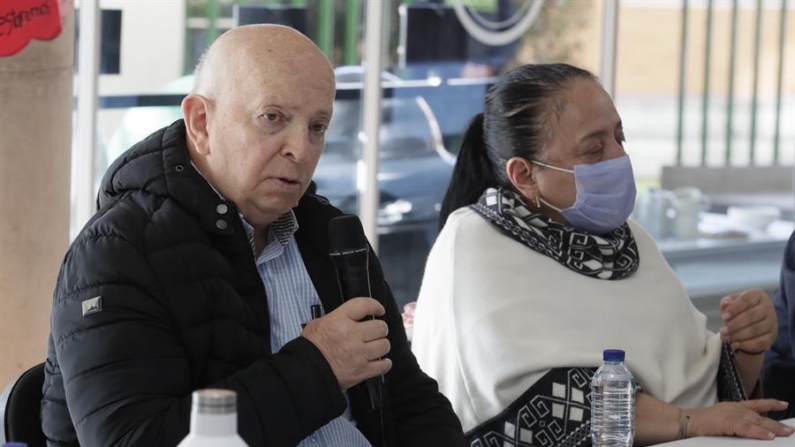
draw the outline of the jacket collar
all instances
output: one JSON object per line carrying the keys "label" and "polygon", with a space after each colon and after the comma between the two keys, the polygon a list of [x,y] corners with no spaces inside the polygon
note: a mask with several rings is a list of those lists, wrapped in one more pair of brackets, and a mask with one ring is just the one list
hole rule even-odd
{"label": "jacket collar", "polygon": [[238,215],[235,205],[231,201],[225,200],[217,195],[210,184],[192,167],[186,143],[186,128],[182,119],[154,133],[128,150],[113,163],[104,176],[97,203],[101,207],[116,196],[130,191],[141,190],[157,195],[171,198],[184,208],[198,217],[204,229],[212,234],[233,235]]}

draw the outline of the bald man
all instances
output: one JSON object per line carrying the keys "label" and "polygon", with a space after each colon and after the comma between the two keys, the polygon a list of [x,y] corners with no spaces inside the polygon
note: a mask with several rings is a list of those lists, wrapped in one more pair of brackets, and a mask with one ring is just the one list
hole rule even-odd
{"label": "bald man", "polygon": [[[106,172],[99,195],[99,211],[76,238],[65,257],[55,292],[42,408],[43,428],[50,446],[175,446],[188,433],[192,391],[204,388],[228,388],[238,393],[238,431],[251,447],[270,446],[465,446],[460,424],[434,381],[421,372],[409,349],[399,313],[375,256],[369,261],[373,297],[343,301],[328,251],[327,222],[342,213],[315,194],[311,179],[324,146],[324,135],[331,118],[335,87],[333,70],[319,49],[304,36],[286,27],[257,25],[231,29],[212,45],[197,69],[195,90],[181,104],[184,118],[155,133],[123,154]],[[384,375],[382,405],[370,406],[363,380]],[[326,315],[312,321],[310,307],[321,304]]]}

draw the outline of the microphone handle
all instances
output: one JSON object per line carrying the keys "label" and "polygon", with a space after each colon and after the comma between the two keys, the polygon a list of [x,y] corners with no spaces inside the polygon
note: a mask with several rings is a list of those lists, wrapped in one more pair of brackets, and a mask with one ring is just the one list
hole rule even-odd
{"label": "microphone handle", "polygon": [[[337,266],[338,276],[344,299],[346,300],[356,297],[372,297],[369,281],[369,276],[367,268],[367,262],[359,263],[351,263],[342,261]],[[364,382],[371,411],[376,411],[382,408],[382,385],[385,381],[383,375],[368,379]],[[370,316],[370,319],[375,319],[375,316]]]}
{"label": "microphone handle", "polygon": [[340,271],[339,272],[340,285],[341,285],[343,296],[346,301],[355,297],[370,297],[371,295],[369,281],[369,277],[366,265],[360,266],[348,266]]}

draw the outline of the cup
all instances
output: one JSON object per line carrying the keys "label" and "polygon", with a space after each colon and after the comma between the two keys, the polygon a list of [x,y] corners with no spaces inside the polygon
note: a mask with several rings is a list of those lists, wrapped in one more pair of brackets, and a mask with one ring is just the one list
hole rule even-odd
{"label": "cup", "polygon": [[692,240],[697,238],[699,234],[698,227],[701,212],[706,211],[709,207],[709,202],[706,196],[697,187],[680,187],[672,191],[673,195],[672,208],[674,210],[673,229],[674,237],[679,240]]}
{"label": "cup", "polygon": [[675,196],[671,191],[655,188],[651,188],[638,195],[633,213],[633,218],[657,240],[665,239],[672,235],[673,223],[673,211],[672,206]]}

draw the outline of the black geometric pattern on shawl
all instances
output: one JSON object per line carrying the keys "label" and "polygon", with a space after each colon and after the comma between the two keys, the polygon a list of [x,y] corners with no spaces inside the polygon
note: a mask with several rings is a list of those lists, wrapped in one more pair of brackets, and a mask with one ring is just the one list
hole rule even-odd
{"label": "black geometric pattern on shawl", "polygon": [[[474,428],[465,434],[469,447],[591,447],[592,443],[590,438],[591,398],[590,382],[597,368],[555,368],[546,374],[499,414]],[[722,349],[717,378],[718,398],[720,402],[736,402],[748,400],[742,385],[730,345],[724,342]]]}
{"label": "black geometric pattern on shawl", "polygon": [[[591,380],[596,372],[596,368],[554,368],[547,373],[499,414],[469,431],[465,435],[470,447],[591,447]],[[720,365],[718,369],[718,402],[740,402],[747,399],[734,359],[734,355],[728,343],[724,343],[721,352]]]}
{"label": "black geometric pattern on shawl", "polygon": [[615,280],[628,277],[639,268],[639,254],[633,234],[626,223],[605,235],[598,236],[555,221],[544,215],[531,210],[526,206],[515,192],[499,188],[489,188],[481,196],[477,203],[469,207],[490,222],[503,233],[541,254],[550,257],[562,265],[580,274],[600,279]]}
{"label": "black geometric pattern on shawl", "polygon": [[591,397],[590,382],[597,368],[554,368],[547,373],[498,415],[479,425],[465,434],[469,447],[590,447],[590,421],[591,417],[590,402]]}

